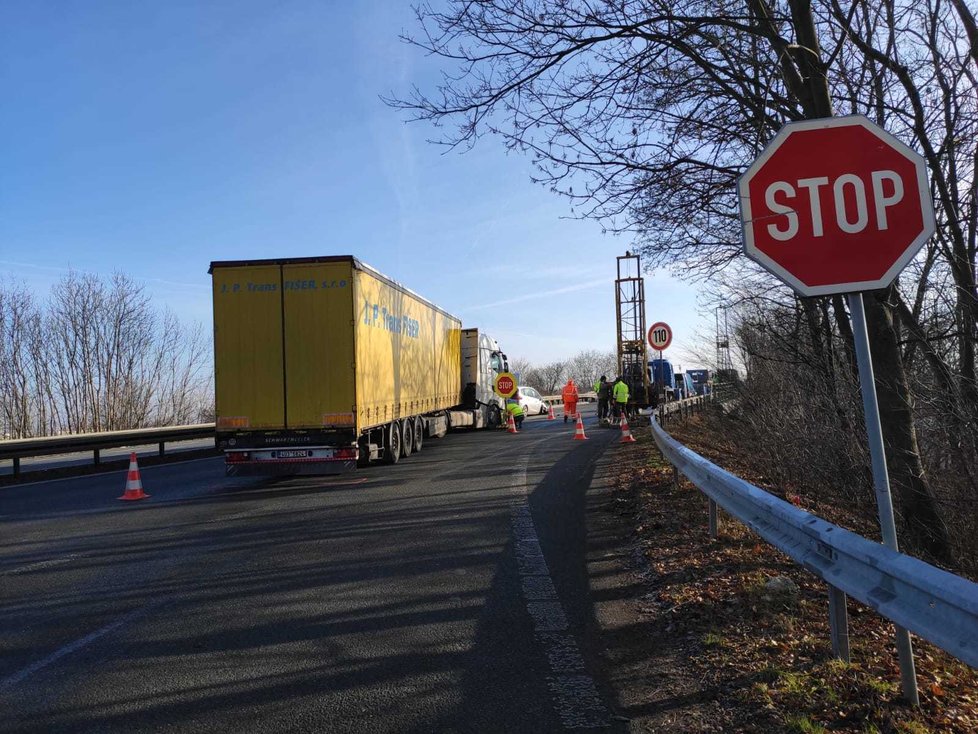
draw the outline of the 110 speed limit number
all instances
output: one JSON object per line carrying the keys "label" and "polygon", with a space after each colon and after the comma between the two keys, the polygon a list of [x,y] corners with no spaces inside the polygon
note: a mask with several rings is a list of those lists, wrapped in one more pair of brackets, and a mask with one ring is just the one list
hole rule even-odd
{"label": "110 speed limit number", "polygon": [[657,322],[651,326],[648,332],[648,340],[650,345],[654,348],[660,351],[664,350],[670,345],[672,338],[672,331],[668,324],[661,322]]}

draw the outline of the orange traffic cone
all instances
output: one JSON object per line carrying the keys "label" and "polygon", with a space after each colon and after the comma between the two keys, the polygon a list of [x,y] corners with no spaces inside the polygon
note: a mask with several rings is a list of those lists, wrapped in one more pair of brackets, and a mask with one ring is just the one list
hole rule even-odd
{"label": "orange traffic cone", "polygon": [[138,500],[150,497],[151,496],[143,492],[143,490],[136,455],[133,451],[130,456],[130,462],[126,486],[124,495],[118,498],[120,500]]}
{"label": "orange traffic cone", "polygon": [[630,443],[637,441],[631,433],[625,416],[623,414],[621,421],[621,438],[620,443]]}
{"label": "orange traffic cone", "polygon": [[507,431],[514,434],[519,432],[516,427],[515,421],[514,417],[512,413],[510,413],[508,419]]}
{"label": "orange traffic cone", "polygon": [[548,420],[551,421],[556,420],[552,404],[549,404],[549,409]]}
{"label": "orange traffic cone", "polygon": [[587,440],[588,438],[584,431],[583,421],[581,415],[577,413],[576,431],[573,440]]}

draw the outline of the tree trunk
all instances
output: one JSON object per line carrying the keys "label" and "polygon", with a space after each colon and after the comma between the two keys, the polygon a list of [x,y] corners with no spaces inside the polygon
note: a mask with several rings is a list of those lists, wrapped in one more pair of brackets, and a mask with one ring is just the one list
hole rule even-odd
{"label": "tree trunk", "polygon": [[[912,399],[901,353],[893,307],[886,302],[887,291],[864,298],[880,413],[880,418],[891,485],[896,495],[896,505],[906,525],[911,544],[941,562],[948,562],[950,558],[947,530],[937,510],[937,506],[923,471],[912,412]],[[801,104],[808,119],[833,116],[834,112],[826,81],[821,50],[809,0],[788,0],[799,47],[792,55],[795,68],[786,67],[785,82]],[[766,0],[748,0],[749,4],[759,3],[765,14],[759,19],[773,31],[772,12]]]}
{"label": "tree trunk", "polygon": [[836,294],[831,297],[835,320],[842,342],[850,377],[854,380],[858,380],[858,366],[854,350],[854,339],[850,321],[842,295]]}
{"label": "tree trunk", "polygon": [[912,414],[912,399],[900,352],[892,306],[886,301],[887,291],[870,293],[864,298],[886,456],[891,486],[895,496],[895,505],[906,526],[911,544],[925,552],[939,562],[948,563],[951,558],[947,533],[922,466]]}

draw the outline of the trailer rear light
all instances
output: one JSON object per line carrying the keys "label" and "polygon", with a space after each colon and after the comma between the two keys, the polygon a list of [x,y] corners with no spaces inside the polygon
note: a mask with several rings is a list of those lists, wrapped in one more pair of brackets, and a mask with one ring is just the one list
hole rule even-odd
{"label": "trailer rear light", "polygon": [[352,413],[328,413],[323,415],[322,420],[323,427],[351,427],[355,425],[354,414]]}
{"label": "trailer rear light", "polygon": [[225,454],[227,463],[241,462],[249,461],[249,452],[239,452],[228,452]]}
{"label": "trailer rear light", "polygon": [[250,419],[246,416],[222,416],[217,418],[216,424],[218,429],[248,428],[250,425]]}
{"label": "trailer rear light", "polygon": [[357,459],[357,448],[342,448],[335,450],[334,454],[334,458],[339,459]]}

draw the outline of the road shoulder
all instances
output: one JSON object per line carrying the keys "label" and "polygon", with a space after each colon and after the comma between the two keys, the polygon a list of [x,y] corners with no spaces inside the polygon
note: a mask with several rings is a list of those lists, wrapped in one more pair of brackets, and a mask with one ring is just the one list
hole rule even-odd
{"label": "road shoulder", "polygon": [[669,619],[670,611],[657,601],[656,587],[659,580],[647,558],[648,541],[642,537],[649,523],[640,492],[654,492],[654,482],[641,488],[625,478],[637,471],[647,471],[650,453],[648,436],[644,443],[616,445],[602,457],[587,496],[587,565],[597,634],[595,645],[603,682],[615,693],[618,713],[627,719],[630,732],[709,732],[726,730],[722,708],[716,699],[719,692],[704,684],[689,658],[691,641],[677,633]]}

